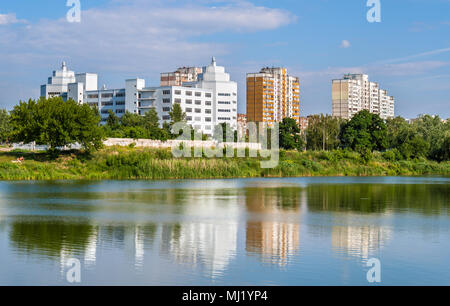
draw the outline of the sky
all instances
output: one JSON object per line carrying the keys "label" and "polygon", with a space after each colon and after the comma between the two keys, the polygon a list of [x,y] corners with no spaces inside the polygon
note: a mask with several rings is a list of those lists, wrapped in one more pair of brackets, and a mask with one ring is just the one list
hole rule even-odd
{"label": "sky", "polygon": [[94,72],[99,74],[99,85],[105,84],[109,88],[124,88],[125,78],[145,78],[148,86],[158,86],[160,72],[174,71],[179,66],[207,66],[212,56],[216,57],[218,65],[224,66],[238,84],[238,112],[245,113],[246,86],[245,81],[246,73],[258,72],[262,67],[270,66],[287,67],[289,74],[300,77],[301,87],[301,116],[322,113],[331,113],[331,80],[342,77],[346,73],[365,73],[396,99],[396,114],[408,118],[414,118],[421,114],[437,114],[444,118],[450,118],[450,0],[381,0],[381,22],[370,23],[367,19],[367,0],[281,0],[273,1],[235,0],[231,1],[209,0],[81,0],[81,22],[69,23],[66,17],[68,11],[67,0],[18,0],[0,2],[0,108],[10,109],[21,100],[39,98],[40,88],[55,69],[59,69],[63,60],[76,72]]}

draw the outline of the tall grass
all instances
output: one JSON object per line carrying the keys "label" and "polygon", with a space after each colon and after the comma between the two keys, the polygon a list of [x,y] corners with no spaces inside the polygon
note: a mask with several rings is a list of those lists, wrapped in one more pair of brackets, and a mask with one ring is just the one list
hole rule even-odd
{"label": "tall grass", "polygon": [[[170,150],[114,147],[110,147],[90,155],[86,155],[76,152],[71,152],[56,156],[52,156],[45,153],[17,152],[0,153],[0,180],[50,180],[85,179],[89,180],[106,179],[142,179],[155,180],[159,179],[222,178],[249,177],[286,177],[309,176],[377,176],[450,175],[450,162],[439,163],[423,159],[416,160],[400,161],[385,159],[382,154],[374,153],[369,161],[361,157],[358,153],[344,151],[322,152],[306,152],[282,151],[280,155],[280,164],[274,169],[260,169],[260,159],[250,158],[173,158]],[[26,159],[21,163],[11,162],[22,156]]]}

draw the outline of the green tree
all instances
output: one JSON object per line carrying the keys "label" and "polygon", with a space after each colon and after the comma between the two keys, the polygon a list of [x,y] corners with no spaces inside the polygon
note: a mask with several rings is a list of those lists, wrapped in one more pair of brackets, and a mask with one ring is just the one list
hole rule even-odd
{"label": "green tree", "polygon": [[123,127],[143,127],[144,125],[144,118],[138,114],[134,114],[127,111],[126,112],[122,117],[121,116],[120,122]]}
{"label": "green tree", "polygon": [[10,115],[9,114],[6,110],[2,109],[0,111],[0,142],[3,143],[8,141],[11,131],[12,131]]}
{"label": "green tree", "polygon": [[59,147],[62,147],[70,144],[79,143],[85,150],[90,151],[101,147],[103,136],[102,130],[99,125],[100,121],[100,116],[91,108],[86,104],[79,104],[70,99],[66,103],[61,97],[47,99],[43,98],[36,101],[30,99],[28,102],[21,102],[15,107],[11,113],[11,121],[13,130],[11,138],[15,141],[29,143],[34,141],[38,144],[48,145],[50,150],[55,150]]}
{"label": "green tree", "polygon": [[160,123],[159,122],[160,120],[156,111],[153,107],[150,110],[146,112],[143,119],[143,123],[145,128],[148,132],[150,140],[151,139],[157,139],[161,140],[165,137],[163,135],[163,131],[160,127]]}
{"label": "green tree", "polygon": [[180,104],[176,103],[175,103],[172,108],[172,109],[169,113],[169,114],[171,121],[170,125],[172,126],[174,124],[180,122],[186,122],[186,114],[183,112],[181,107]]}
{"label": "green tree", "polygon": [[320,114],[322,115],[314,115],[309,117],[308,122],[308,126],[305,132],[306,136],[306,148],[309,150],[330,150],[337,149],[340,143],[339,136],[340,131],[343,120],[327,115]]}
{"label": "green tree", "polygon": [[108,117],[106,121],[106,126],[110,128],[111,130],[115,130],[119,128],[120,124],[120,120],[118,116],[111,110],[109,110],[108,113]]}
{"label": "green tree", "polygon": [[363,110],[355,115],[351,120],[343,125],[341,130],[340,137],[341,144],[344,148],[348,148],[359,152],[363,152],[366,150],[372,151],[377,150],[382,151],[386,149],[387,145],[387,130],[386,125],[382,119],[377,114],[373,114],[366,110]]}
{"label": "green tree", "polygon": [[294,119],[290,118],[284,118],[279,126],[279,142],[280,148],[287,150],[296,150],[300,151],[304,149],[304,144],[303,140],[300,135],[300,127]]}

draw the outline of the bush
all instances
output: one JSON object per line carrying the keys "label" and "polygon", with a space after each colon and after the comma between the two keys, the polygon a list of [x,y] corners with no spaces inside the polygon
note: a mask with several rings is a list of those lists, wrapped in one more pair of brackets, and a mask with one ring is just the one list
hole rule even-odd
{"label": "bush", "polygon": [[389,161],[392,162],[397,160],[396,156],[395,151],[394,153],[391,149],[390,151],[383,152],[382,155],[383,159],[387,160],[385,161]]}

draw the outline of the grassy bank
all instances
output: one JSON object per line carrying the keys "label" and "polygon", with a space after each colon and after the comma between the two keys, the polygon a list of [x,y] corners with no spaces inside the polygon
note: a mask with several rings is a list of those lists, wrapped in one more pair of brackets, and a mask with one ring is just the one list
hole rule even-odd
{"label": "grassy bank", "polygon": [[[423,159],[418,160],[400,161],[394,160],[390,157],[379,153],[374,153],[369,160],[361,157],[358,153],[342,151],[326,152],[281,152],[279,166],[273,169],[260,169],[260,159],[246,158],[227,158],[213,159],[203,158],[177,159],[173,158],[170,150],[164,150],[110,147],[88,156],[77,152],[71,152],[56,156],[52,156],[46,153],[18,152],[0,152],[0,180],[17,180],[104,179],[177,179],[200,178],[268,177],[325,176],[403,176],[426,175],[450,175],[450,162],[439,163]],[[20,162],[16,161],[21,157],[25,159]]]}

